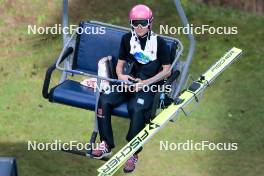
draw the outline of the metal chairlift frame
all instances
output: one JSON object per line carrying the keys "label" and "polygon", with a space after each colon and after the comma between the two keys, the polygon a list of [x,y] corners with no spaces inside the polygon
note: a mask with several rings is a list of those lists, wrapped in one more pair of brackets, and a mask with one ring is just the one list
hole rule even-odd
{"label": "metal chairlift frame", "polygon": [[[56,63],[56,68],[62,72],[60,80],[60,84],[67,79],[68,75],[76,74],[91,77],[97,78],[97,84],[99,84],[101,80],[106,80],[115,82],[120,80],[101,77],[97,75],[87,73],[71,69],[72,56],[69,56],[64,59],[63,56],[68,48],[70,46],[74,46],[76,38],[75,33],[71,35],[63,33],[62,37],[63,41],[63,48]],[[175,89],[170,96],[172,99],[176,100],[180,94],[187,80],[190,63],[191,63],[195,49],[195,39],[192,33],[190,33],[187,35],[189,42],[188,53],[183,63],[183,67],[181,71],[180,77],[177,83],[177,87],[174,87]],[[189,27],[189,23],[182,6],[180,0],[174,0],[174,3],[179,16],[182,23],[184,27]],[[69,26],[69,13],[68,9],[69,5],[69,0],[63,0],[62,17],[62,27],[64,28]],[[94,130],[90,139],[90,144],[95,142],[98,131],[97,117],[96,116],[97,105],[99,98],[100,93],[97,89],[96,95],[95,116]],[[183,45],[180,40],[167,36],[163,36],[163,37],[171,39],[178,41],[179,47],[176,54],[170,71],[172,71],[183,51]],[[122,27],[110,24],[100,22],[96,21],[89,21],[95,24],[118,28],[120,29],[131,30],[128,28]],[[78,151],[66,151],[72,153],[86,156],[90,156],[91,151],[84,152]],[[64,62],[62,67],[60,66],[61,62]]]}

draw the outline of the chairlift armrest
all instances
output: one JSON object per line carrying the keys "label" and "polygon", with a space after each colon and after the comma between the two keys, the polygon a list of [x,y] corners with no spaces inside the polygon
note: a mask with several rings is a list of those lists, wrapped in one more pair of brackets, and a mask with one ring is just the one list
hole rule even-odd
{"label": "chairlift armrest", "polygon": [[[53,72],[56,68],[57,59],[56,62],[53,63],[47,70],[45,76],[45,78],[43,86],[42,93],[43,97],[47,99],[48,97],[49,99],[49,87],[51,76]],[[67,48],[63,54],[61,59],[60,62],[60,63],[64,61],[73,51],[73,49],[74,48],[71,47]]]}
{"label": "chairlift armrest", "polygon": [[133,83],[121,80],[109,78],[100,76],[93,74],[88,73],[81,71],[77,70],[63,69],[61,70],[63,71],[74,74],[86,76],[92,78],[96,78],[101,80],[105,80],[110,82],[121,83],[119,84],[124,83],[131,84]]}

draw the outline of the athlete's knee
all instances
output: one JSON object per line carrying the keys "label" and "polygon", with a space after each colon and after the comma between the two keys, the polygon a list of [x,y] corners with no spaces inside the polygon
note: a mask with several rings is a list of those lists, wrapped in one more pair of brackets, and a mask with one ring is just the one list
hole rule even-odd
{"label": "athlete's knee", "polygon": [[111,105],[111,104],[106,101],[105,101],[101,99],[100,99],[98,103],[97,113],[97,117],[102,118],[104,118],[107,114]]}
{"label": "athlete's knee", "polygon": [[102,107],[98,107],[97,110],[97,118],[104,118],[105,116],[104,111]]}
{"label": "athlete's knee", "polygon": [[135,111],[135,112],[131,114],[131,128],[134,129],[140,129],[144,128],[145,124],[145,115],[144,111]]}
{"label": "athlete's knee", "polygon": [[142,114],[144,112],[145,108],[141,107],[135,107],[131,109],[131,113],[132,112],[135,114]]}

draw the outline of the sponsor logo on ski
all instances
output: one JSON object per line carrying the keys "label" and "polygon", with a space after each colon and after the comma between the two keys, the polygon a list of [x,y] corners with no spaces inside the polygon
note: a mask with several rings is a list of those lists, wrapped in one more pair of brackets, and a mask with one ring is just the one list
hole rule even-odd
{"label": "sponsor logo on ski", "polygon": [[105,167],[101,169],[103,173],[110,174],[116,170],[117,168],[127,156],[130,156],[138,146],[142,146],[143,145],[142,143],[149,135],[149,131],[160,127],[160,125],[153,122],[150,122],[149,127],[148,129],[144,129],[143,134],[143,135],[137,137],[130,142],[129,145],[124,148],[115,156],[111,159]]}
{"label": "sponsor logo on ski", "polygon": [[150,122],[149,126],[149,130],[151,130],[159,127],[161,126],[152,122]]}
{"label": "sponsor logo on ski", "polygon": [[[119,166],[124,158],[126,158],[126,156],[130,156],[134,149],[139,146],[142,146],[142,141],[146,139],[149,135],[149,134],[148,130],[145,129],[142,136],[139,136],[132,140],[129,144],[129,145],[122,149],[121,152],[117,153],[117,155],[109,161],[105,168],[102,168],[102,172],[104,173],[108,173],[108,174],[114,171],[115,169],[115,167]],[[157,124],[154,124],[154,126],[155,128]]]}
{"label": "sponsor logo on ski", "polygon": [[211,71],[213,72],[226,62],[226,60],[227,60],[236,52],[232,50],[232,51],[229,52],[226,56],[227,57],[225,57],[218,62],[212,69]]}

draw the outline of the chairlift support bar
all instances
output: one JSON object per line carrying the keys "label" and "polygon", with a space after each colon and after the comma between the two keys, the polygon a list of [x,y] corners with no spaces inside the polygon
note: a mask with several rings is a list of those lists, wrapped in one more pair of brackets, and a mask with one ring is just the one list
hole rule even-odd
{"label": "chairlift support bar", "polygon": [[[69,26],[69,20],[68,5],[69,7],[68,2],[69,4],[68,0],[63,0],[62,18],[62,24],[63,30],[64,28]],[[65,47],[67,42],[68,42],[69,38],[69,35],[65,33],[63,33],[63,48]],[[61,83],[67,79],[67,72],[65,71],[63,71],[60,79],[60,83]],[[69,57],[67,58],[66,58],[64,63],[64,67],[68,69],[70,68],[70,57]]]}
{"label": "chairlift support bar", "polygon": [[[187,34],[190,43],[189,44],[188,54],[186,58],[186,63],[185,63],[183,71],[182,71],[179,84],[172,98],[175,99],[179,96],[180,91],[181,91],[184,84],[185,84],[186,78],[187,77],[190,64],[193,58],[193,56],[195,49],[195,39],[193,34],[192,33],[188,33],[188,36]],[[180,0],[174,0],[174,1],[177,11],[184,26],[185,27],[190,27],[188,20],[186,16],[183,8],[181,4]]]}

